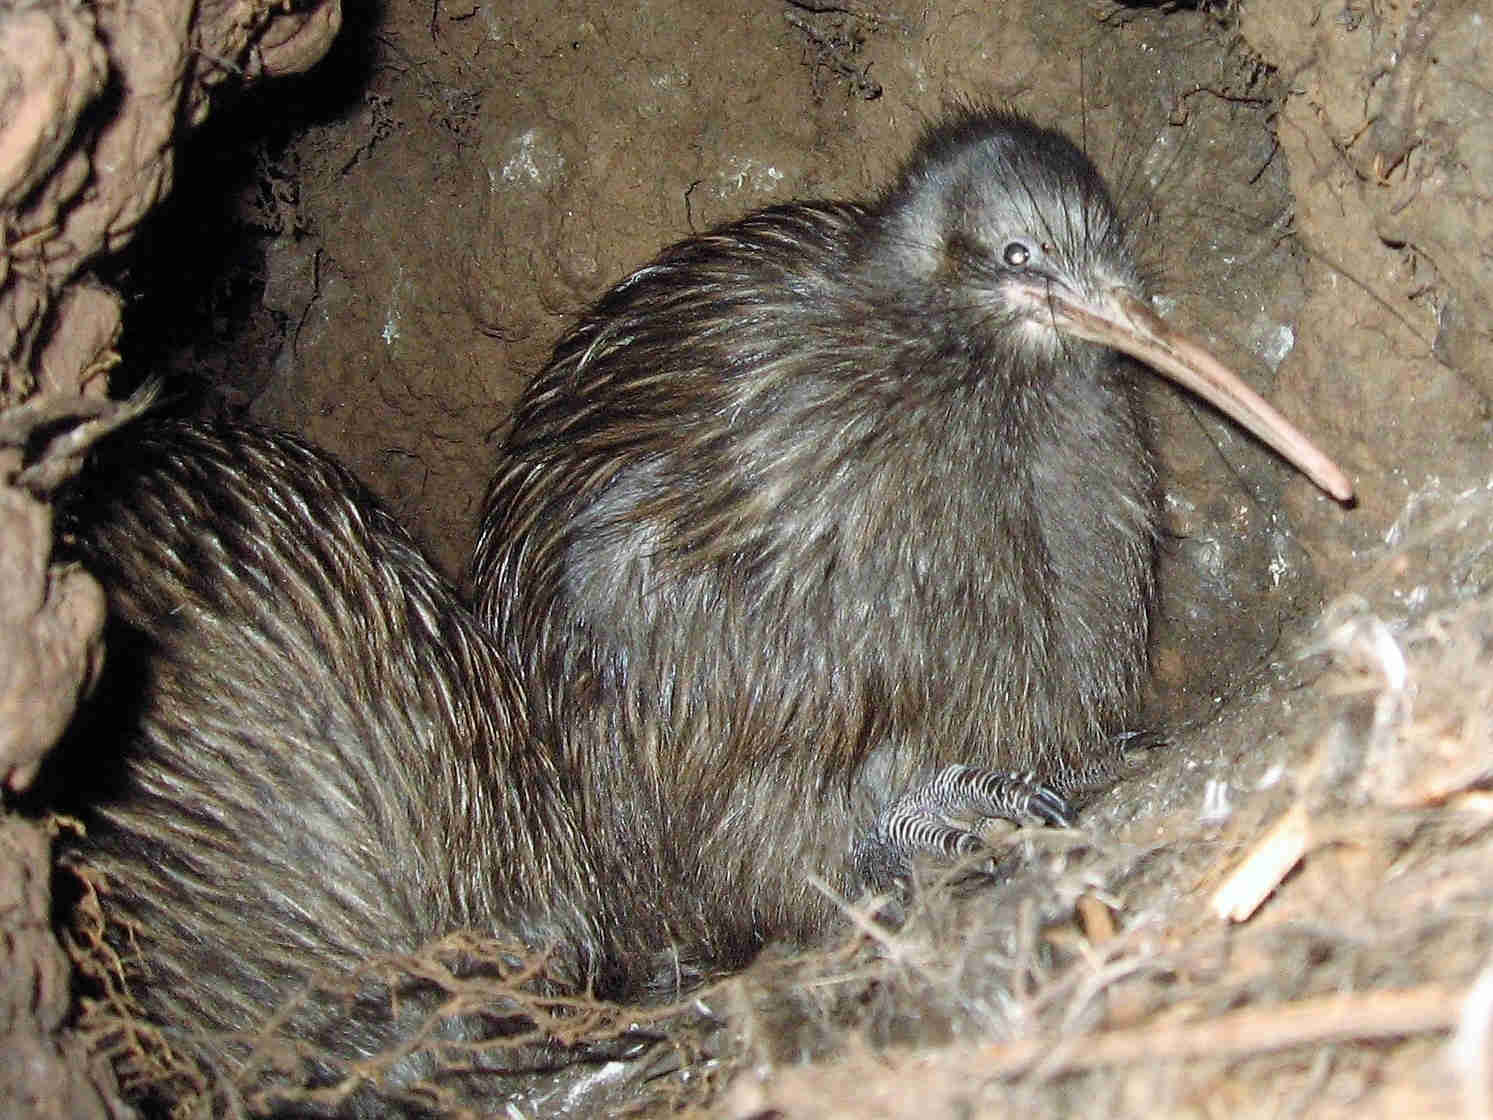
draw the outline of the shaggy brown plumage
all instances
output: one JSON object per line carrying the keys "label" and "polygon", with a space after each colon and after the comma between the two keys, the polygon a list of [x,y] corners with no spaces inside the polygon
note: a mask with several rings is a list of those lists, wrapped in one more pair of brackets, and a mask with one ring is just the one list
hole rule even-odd
{"label": "shaggy brown plumage", "polygon": [[[664,894],[727,945],[749,948],[772,936],[817,934],[835,915],[811,874],[846,892],[896,879],[916,847],[969,850],[969,834],[940,822],[947,815],[1066,815],[1060,795],[1105,773],[1145,672],[1158,494],[1129,362],[1101,345],[1060,337],[1007,292],[1008,282],[1044,275],[1082,294],[1139,283],[1124,227],[1092,163],[1065,138],[1012,115],[970,109],[931,131],[885,195],[871,203],[782,205],[674,246],[614,287],[564,338],[520,402],[491,487],[471,576],[480,613],[525,672],[582,825],[628,893]],[[718,946],[680,944],[685,957],[709,956]]]}
{"label": "shaggy brown plumage", "polygon": [[[382,953],[409,953],[451,930],[470,929],[549,950],[551,977],[579,989],[636,944],[607,919],[604,888],[552,758],[530,735],[514,671],[409,538],[345,469],[292,438],[241,427],[146,423],[110,437],[60,504],[68,546],[109,591],[105,684],[59,757],[74,801],[81,801],[90,827],[71,853],[107,881],[110,914],[133,925],[131,982],[151,1018],[169,1028],[174,1044],[228,1071],[248,1052],[247,1040],[318,975],[333,980]],[[398,1021],[383,1000],[350,1005],[322,990],[290,1016],[285,1033],[342,1060],[383,1052],[431,1009],[411,993]],[[432,1067],[427,1054],[395,1073],[407,1081]]]}

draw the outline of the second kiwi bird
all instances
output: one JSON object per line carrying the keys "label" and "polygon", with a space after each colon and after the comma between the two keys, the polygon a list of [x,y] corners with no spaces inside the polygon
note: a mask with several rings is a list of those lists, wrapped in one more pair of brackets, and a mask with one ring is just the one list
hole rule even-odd
{"label": "second kiwi bird", "polygon": [[815,933],[834,916],[813,875],[848,893],[900,880],[920,850],[953,855],[979,848],[968,822],[993,817],[1067,821],[1066,795],[1112,772],[1117,734],[1127,730],[1146,667],[1159,495],[1129,355],[1193,390],[1271,444],[1338,500],[1352,496],[1345,475],[1220,363],[1149,310],[1128,230],[1093,164],[1068,138],[1009,113],[971,107],[929,130],[887,191],[871,203],[802,203],[775,207],[673,246],[610,290],[564,338],[519,403],[487,501],[471,575],[479,612],[521,665],[585,832],[597,840],[621,897],[644,900],[675,968],[743,957],[770,935]]}

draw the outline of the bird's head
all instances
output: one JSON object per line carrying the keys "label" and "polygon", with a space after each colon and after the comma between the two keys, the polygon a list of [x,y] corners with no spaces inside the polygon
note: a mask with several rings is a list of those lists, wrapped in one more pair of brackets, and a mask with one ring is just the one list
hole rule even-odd
{"label": "bird's head", "polygon": [[1344,473],[1204,347],[1152,311],[1135,258],[1133,241],[1101,175],[1084,152],[1065,136],[1007,111],[969,107],[954,113],[927,132],[875,210],[885,235],[900,249],[893,258],[948,313],[974,341],[1015,349],[1030,363],[1071,363],[1074,343],[1080,340],[1127,354],[1207,400],[1278,451],[1336,499],[1350,500],[1353,488]]}

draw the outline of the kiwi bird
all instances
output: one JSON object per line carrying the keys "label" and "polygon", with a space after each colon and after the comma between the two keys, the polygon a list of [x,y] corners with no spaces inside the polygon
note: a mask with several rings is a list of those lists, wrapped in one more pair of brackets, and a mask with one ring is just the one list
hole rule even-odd
{"label": "kiwi bird", "polygon": [[584,833],[598,840],[610,882],[671,897],[710,943],[675,942],[681,959],[822,931],[836,915],[815,877],[848,894],[903,883],[919,853],[952,856],[980,849],[975,829],[988,817],[1067,823],[1071,796],[1110,775],[1146,670],[1158,504],[1156,469],[1131,358],[1195,391],[1281,452],[1337,499],[1352,495],[1345,475],[1223,365],[1149,309],[1130,234],[1099,172],[1071,140],[1011,113],[973,106],[928,129],[887,190],[868,203],[810,202],[776,206],[672,246],[612,288],[563,337],[519,401],[485,504],[469,579],[479,615],[523,667],[540,735],[551,743]]}
{"label": "kiwi bird", "polygon": [[[52,762],[70,808],[89,823],[66,857],[104,878],[106,910],[130,934],[119,944],[139,1006],[184,1050],[248,1092],[262,1083],[243,1066],[257,1045],[260,1073],[284,1072],[273,1035],[291,1038],[299,1055],[279,1083],[334,1083],[350,1062],[409,1044],[387,1080],[394,1093],[434,1069],[421,1024],[443,997],[410,980],[397,993],[354,1000],[335,991],[353,971],[382,955],[412,953],[449,931],[468,930],[546,952],[547,974],[561,988],[579,991],[613,959],[633,954],[626,927],[608,918],[609,903],[549,752],[529,733],[516,672],[391,516],[340,465],[291,437],[236,425],[146,422],[122,429],[92,451],[85,473],[58,497],[65,546],[105,587],[110,607],[104,680]],[[360,1093],[326,1110],[340,1115],[405,1115]],[[447,1022],[439,1038],[492,1029]]]}

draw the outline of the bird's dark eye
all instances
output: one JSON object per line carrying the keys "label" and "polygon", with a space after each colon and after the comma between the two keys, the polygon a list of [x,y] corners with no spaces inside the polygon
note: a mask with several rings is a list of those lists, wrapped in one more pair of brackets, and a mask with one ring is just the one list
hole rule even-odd
{"label": "bird's dark eye", "polygon": [[1006,265],[1013,268],[1023,267],[1027,264],[1031,256],[1031,250],[1027,245],[1019,241],[1012,241],[1005,246],[1002,256]]}

